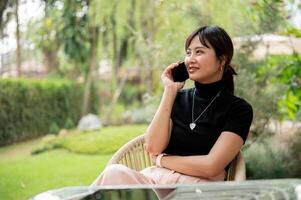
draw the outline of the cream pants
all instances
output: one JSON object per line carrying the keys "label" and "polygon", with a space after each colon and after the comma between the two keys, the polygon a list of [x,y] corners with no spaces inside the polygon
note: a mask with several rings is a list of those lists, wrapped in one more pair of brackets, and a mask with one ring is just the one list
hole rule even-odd
{"label": "cream pants", "polygon": [[165,168],[155,167],[156,166],[146,168],[140,171],[136,171],[125,166],[120,164],[113,164],[106,167],[105,169],[93,183],[92,186],[109,185],[119,185],[142,184],[189,184],[212,181],[223,181],[225,176],[225,171],[222,172],[217,176],[213,178],[209,179],[204,178],[200,177],[196,177],[182,174]]}
{"label": "cream pants", "polygon": [[[156,184],[181,184],[191,184],[203,182],[214,181],[223,181],[225,176],[225,171],[222,172],[217,176],[211,179],[208,179],[197,177],[185,175],[168,169],[153,166],[153,167],[146,168],[140,171],[136,171],[125,166],[120,164],[113,164],[106,167],[105,169],[99,176],[92,184],[91,186],[118,185]],[[159,200],[165,197],[173,191],[173,189],[153,189],[157,196]]]}

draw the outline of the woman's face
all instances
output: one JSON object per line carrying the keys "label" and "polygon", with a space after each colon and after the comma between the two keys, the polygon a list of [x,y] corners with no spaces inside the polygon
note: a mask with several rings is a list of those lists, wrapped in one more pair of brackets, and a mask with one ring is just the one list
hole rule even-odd
{"label": "woman's face", "polygon": [[208,48],[202,44],[199,40],[198,36],[197,36],[195,37],[194,37],[186,51],[185,65],[189,74],[189,78],[192,80],[202,83],[210,83],[215,82],[221,79],[222,77],[222,69],[221,67],[223,63],[222,64],[218,58],[217,58],[214,50],[212,46],[207,42],[209,47],[210,48]]}

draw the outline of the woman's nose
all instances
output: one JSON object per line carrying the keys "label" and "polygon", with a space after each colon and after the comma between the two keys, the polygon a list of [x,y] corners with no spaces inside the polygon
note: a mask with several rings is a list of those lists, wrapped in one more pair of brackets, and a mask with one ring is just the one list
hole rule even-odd
{"label": "woman's nose", "polygon": [[195,62],[195,58],[194,54],[192,54],[186,58],[186,60],[188,63],[192,63]]}

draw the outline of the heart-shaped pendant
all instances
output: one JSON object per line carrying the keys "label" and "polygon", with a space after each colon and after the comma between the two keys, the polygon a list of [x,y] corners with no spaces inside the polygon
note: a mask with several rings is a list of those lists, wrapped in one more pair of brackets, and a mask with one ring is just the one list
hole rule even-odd
{"label": "heart-shaped pendant", "polygon": [[196,126],[197,125],[193,122],[189,124],[191,130],[193,130]]}

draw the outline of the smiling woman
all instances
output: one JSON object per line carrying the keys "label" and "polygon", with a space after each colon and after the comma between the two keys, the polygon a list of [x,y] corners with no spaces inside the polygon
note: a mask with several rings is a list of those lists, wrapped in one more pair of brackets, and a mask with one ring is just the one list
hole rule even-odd
{"label": "smiling woman", "polygon": [[140,171],[136,171],[124,166],[115,164],[108,166],[105,170],[95,181],[93,185],[151,184],[162,184],[195,183],[211,181],[221,181],[225,179],[225,172],[228,168],[230,163],[237,155],[247,138],[253,115],[252,106],[243,99],[234,96],[234,88],[233,75],[236,74],[230,64],[233,54],[233,45],[230,37],[222,28],[214,26],[205,26],[198,29],[187,38],[185,46],[186,52],[185,64],[190,79],[195,82],[195,87],[183,90],[184,82],[175,82],[172,76],[172,69],[178,67],[180,62],[169,65],[163,72],[161,77],[164,87],[163,95],[158,109],[146,132],[145,140],[147,152],[151,155],[155,166],[144,169]]}

